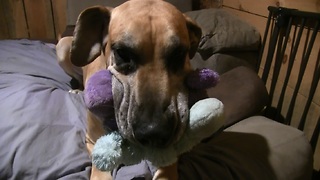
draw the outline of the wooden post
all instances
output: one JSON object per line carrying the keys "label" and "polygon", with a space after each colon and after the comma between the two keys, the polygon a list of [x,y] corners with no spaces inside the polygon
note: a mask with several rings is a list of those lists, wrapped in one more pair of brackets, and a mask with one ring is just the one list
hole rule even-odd
{"label": "wooden post", "polygon": [[28,38],[29,36],[26,20],[23,0],[1,0],[0,3],[0,24],[1,28],[0,33],[0,39],[15,38]]}
{"label": "wooden post", "polygon": [[51,0],[53,12],[54,21],[55,33],[56,38],[59,39],[61,36],[66,27],[67,22],[66,18],[67,2],[66,0]]}
{"label": "wooden post", "polygon": [[50,0],[24,0],[25,9],[26,17],[27,22],[30,36],[30,38],[35,39],[33,38],[40,39],[55,39],[55,33],[54,26],[51,3]]}

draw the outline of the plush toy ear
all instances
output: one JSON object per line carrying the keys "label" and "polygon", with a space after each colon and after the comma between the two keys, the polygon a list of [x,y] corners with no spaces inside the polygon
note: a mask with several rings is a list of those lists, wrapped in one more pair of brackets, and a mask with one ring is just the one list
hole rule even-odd
{"label": "plush toy ear", "polygon": [[194,56],[197,51],[200,40],[202,33],[202,31],[200,27],[189,17],[185,15],[184,16],[186,20],[186,24],[188,29],[190,44],[189,57],[190,59],[194,57]]}
{"label": "plush toy ear", "polygon": [[101,54],[101,51],[105,46],[107,42],[106,36],[107,37],[110,18],[111,14],[111,10],[105,7],[101,6],[95,6],[84,10],[79,16],[75,27],[73,43],[72,44],[70,58],[72,63],[77,66],[85,66],[91,62]]}
{"label": "plush toy ear", "polygon": [[210,69],[196,69],[188,74],[185,81],[187,86],[189,90],[189,95],[188,104],[189,108],[195,104],[198,101],[202,99],[208,98],[207,94],[206,89],[213,87],[218,83],[220,78],[218,73]]}

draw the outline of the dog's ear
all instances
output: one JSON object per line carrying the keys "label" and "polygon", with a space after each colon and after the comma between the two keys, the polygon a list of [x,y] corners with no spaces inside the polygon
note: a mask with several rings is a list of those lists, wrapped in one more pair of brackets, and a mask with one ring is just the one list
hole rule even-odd
{"label": "dog's ear", "polygon": [[111,9],[101,6],[95,6],[84,10],[79,16],[75,27],[73,39],[70,56],[71,61],[74,65],[79,66],[84,66],[88,64],[98,57],[101,53],[103,47],[104,48],[107,42],[107,37],[109,24],[111,13]]}
{"label": "dog's ear", "polygon": [[202,32],[201,28],[189,17],[185,15],[184,14],[186,21],[189,35],[190,43],[190,48],[189,55],[190,59],[194,57],[194,56],[197,51],[199,44],[201,38]]}

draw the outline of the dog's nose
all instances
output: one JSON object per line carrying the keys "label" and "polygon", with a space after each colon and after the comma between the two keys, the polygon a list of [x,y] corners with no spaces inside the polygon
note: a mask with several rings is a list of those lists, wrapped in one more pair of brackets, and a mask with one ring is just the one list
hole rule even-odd
{"label": "dog's nose", "polygon": [[161,148],[168,146],[173,139],[175,130],[175,125],[174,121],[167,120],[165,123],[147,123],[138,125],[134,127],[133,126],[134,135],[135,139],[142,145],[145,146],[149,146]]}

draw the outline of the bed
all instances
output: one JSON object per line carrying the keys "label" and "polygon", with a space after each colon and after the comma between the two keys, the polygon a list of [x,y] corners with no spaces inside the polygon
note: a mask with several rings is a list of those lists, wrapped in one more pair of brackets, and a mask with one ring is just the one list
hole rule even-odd
{"label": "bed", "polygon": [[90,159],[86,152],[85,139],[85,123],[86,112],[81,95],[67,93],[71,88],[70,82],[71,78],[60,68],[55,59],[55,46],[52,44],[46,44],[40,41],[34,41],[26,40],[4,40],[0,41],[0,74],[1,78],[0,83],[0,112],[1,116],[0,121],[1,146],[0,155],[0,179],[57,179],[61,178],[72,179],[86,179],[90,171]]}
{"label": "bed", "polygon": [[[191,11],[185,12],[191,17],[203,28],[203,35],[197,55],[191,61],[194,68],[209,67],[221,73],[221,81],[217,87],[208,90],[209,96],[220,98],[226,107],[226,117],[225,130],[195,147],[192,151],[182,155],[179,161],[179,173],[180,179],[289,179],[310,179],[312,168],[312,152],[304,133],[294,128],[283,125],[259,115],[267,100],[267,93],[263,84],[254,70],[255,63],[260,41],[260,36],[254,28],[222,10],[211,9],[207,10]],[[55,44],[32,40],[23,39],[19,40],[0,40],[0,47],[0,147],[0,179],[89,179],[92,164],[85,147],[86,111],[82,93],[76,94],[67,92],[73,87],[72,78],[61,69],[56,60]],[[143,161],[139,164],[121,167],[113,172],[113,179],[151,179],[155,169],[147,162]],[[68,1],[69,7],[73,1]],[[72,21],[68,25],[72,28]]]}

